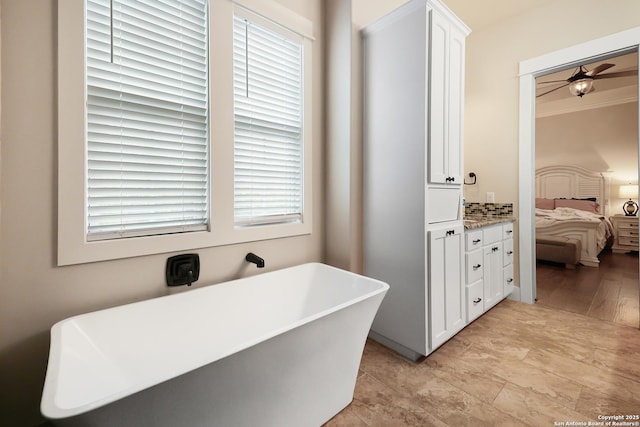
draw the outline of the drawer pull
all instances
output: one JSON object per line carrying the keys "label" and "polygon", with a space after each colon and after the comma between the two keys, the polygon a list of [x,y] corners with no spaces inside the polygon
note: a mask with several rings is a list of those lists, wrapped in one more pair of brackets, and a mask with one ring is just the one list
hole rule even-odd
{"label": "drawer pull", "polygon": [[513,251],[509,251],[508,250],[507,255],[512,255],[513,253]]}
{"label": "drawer pull", "polygon": [[481,264],[476,264],[478,265],[474,265],[473,268],[474,271],[480,268],[481,266]]}
{"label": "drawer pull", "polygon": [[497,247],[493,247],[492,250],[492,252],[495,252],[499,250],[499,248]]}
{"label": "drawer pull", "polygon": [[473,300],[473,304],[476,305],[482,301],[482,299],[480,298],[476,298],[478,299]]}
{"label": "drawer pull", "polygon": [[512,283],[513,282],[513,278],[509,278],[508,280],[507,278],[507,283]]}
{"label": "drawer pull", "polygon": [[476,239],[471,242],[474,244],[476,244],[481,242],[481,239]]}
{"label": "drawer pull", "polygon": [[513,230],[507,230],[506,233],[509,234],[513,233]]}

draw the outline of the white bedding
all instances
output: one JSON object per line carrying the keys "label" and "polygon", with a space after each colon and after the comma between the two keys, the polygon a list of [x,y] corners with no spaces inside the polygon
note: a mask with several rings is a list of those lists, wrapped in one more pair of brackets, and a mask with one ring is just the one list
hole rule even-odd
{"label": "white bedding", "polygon": [[536,229],[544,234],[544,228],[571,220],[575,225],[575,221],[594,224],[598,224],[596,236],[598,250],[600,250],[605,247],[607,241],[613,234],[613,227],[608,218],[600,214],[566,207],[560,207],[552,210],[548,210],[536,208]]}

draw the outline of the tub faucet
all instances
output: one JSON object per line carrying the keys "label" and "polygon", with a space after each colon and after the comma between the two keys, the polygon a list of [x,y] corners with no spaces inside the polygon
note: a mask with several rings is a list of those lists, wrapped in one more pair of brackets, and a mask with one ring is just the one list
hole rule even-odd
{"label": "tub faucet", "polygon": [[245,258],[246,261],[252,263],[256,264],[257,268],[264,268],[265,264],[264,259],[258,256],[253,253],[248,253]]}

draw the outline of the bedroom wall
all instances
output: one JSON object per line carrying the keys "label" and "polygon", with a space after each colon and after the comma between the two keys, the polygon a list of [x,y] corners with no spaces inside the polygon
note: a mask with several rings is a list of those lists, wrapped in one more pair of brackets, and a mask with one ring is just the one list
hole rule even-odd
{"label": "bedroom wall", "polygon": [[609,171],[611,179],[611,192],[610,205],[613,213],[622,213],[622,204],[626,201],[618,197],[619,184],[637,183],[638,169],[638,103],[626,103],[612,106],[536,119],[536,168],[553,165],[566,164],[581,166],[589,170],[605,172]]}

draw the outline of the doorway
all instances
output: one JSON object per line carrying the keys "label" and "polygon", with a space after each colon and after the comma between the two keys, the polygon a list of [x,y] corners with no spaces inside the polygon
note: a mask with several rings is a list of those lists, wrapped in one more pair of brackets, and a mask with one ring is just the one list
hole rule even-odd
{"label": "doorway", "polygon": [[600,60],[604,60],[637,50],[640,43],[640,27],[638,27],[605,37],[528,60],[520,63],[520,89],[519,164],[519,239],[520,297],[523,302],[532,303],[536,300],[535,223],[534,211],[535,205],[535,100],[536,90],[535,78],[553,72]]}
{"label": "doorway", "polygon": [[[627,245],[637,252],[631,252],[619,245],[614,245],[616,232],[614,226],[623,223],[637,224],[638,217],[624,217],[622,207],[627,200],[620,198],[620,190],[629,188],[628,183],[637,185],[638,167],[638,53],[634,52],[537,77],[535,158],[536,182],[536,303],[549,308],[567,311],[611,322],[637,327],[639,323],[638,245]],[[569,81],[579,78],[582,74],[594,77],[586,82],[576,83],[573,93],[569,89]],[[619,228],[622,235],[632,234],[625,229]],[[575,96],[576,89],[583,89],[585,93]],[[579,185],[565,187],[569,181]]]}

